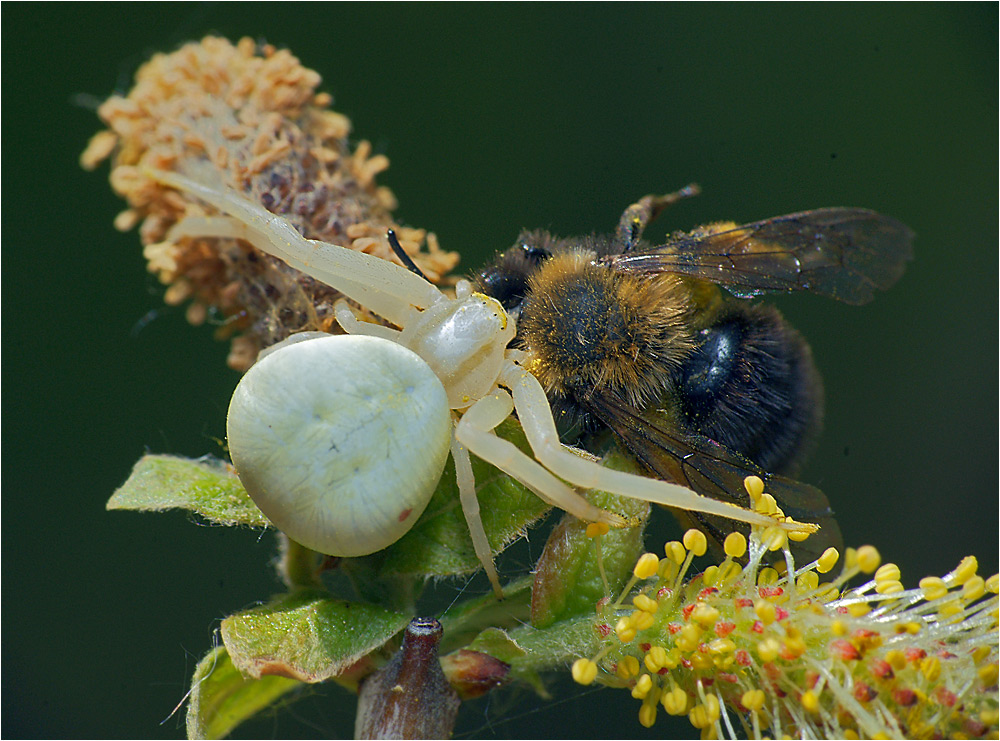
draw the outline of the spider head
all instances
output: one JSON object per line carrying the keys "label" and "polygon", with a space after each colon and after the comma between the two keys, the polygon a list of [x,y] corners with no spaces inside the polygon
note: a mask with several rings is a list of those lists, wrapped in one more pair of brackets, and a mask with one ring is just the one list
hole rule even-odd
{"label": "spider head", "polygon": [[473,291],[467,281],[462,281],[457,288],[455,300],[441,301],[430,307],[405,331],[401,341],[422,357],[440,378],[448,394],[450,407],[457,409],[465,408],[491,391],[500,372],[506,348],[516,332],[514,323],[497,300]]}

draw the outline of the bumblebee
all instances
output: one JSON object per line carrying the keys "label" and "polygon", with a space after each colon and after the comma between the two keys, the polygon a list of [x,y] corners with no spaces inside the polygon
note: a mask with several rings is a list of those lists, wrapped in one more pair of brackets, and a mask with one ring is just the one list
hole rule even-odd
{"label": "bumblebee", "polygon": [[[664,244],[650,245],[641,239],[646,226],[668,206],[699,191],[692,185],[669,195],[645,197],[625,210],[613,235],[562,239],[543,231],[528,231],[477,276],[478,290],[499,300],[518,323],[514,346],[526,353],[524,363],[545,387],[564,443],[577,445],[599,456],[615,443],[630,453],[651,475],[685,485],[703,495],[748,507],[751,503],[742,483],[747,475],[759,475],[785,512],[800,521],[819,522],[821,531],[798,546],[798,553],[812,558],[842,539],[828,501],[819,489],[791,478],[820,429],[823,409],[822,384],[808,345],[773,306],[746,301],[765,292],[806,291],[860,306],[897,281],[912,255],[913,231],[895,219],[860,208],[824,208],[743,224],[720,222],[672,234]],[[698,525],[719,545],[734,523],[698,513],[676,512],[683,525]]]}

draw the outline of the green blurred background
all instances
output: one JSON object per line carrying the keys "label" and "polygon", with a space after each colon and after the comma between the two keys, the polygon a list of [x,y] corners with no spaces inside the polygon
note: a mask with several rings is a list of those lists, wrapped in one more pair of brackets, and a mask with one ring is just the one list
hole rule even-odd
{"label": "green blurred background", "polygon": [[[110,93],[124,91],[143,59],[209,33],[251,35],[287,47],[321,73],[336,105],[393,165],[381,179],[400,197],[399,219],[436,231],[444,247],[461,251],[468,271],[514,241],[520,227],[546,227],[563,234],[610,230],[633,199],[698,180],[705,194],[670,211],[649,236],[718,219],[752,220],[819,206],[862,205],[898,217],[917,231],[916,258],[899,285],[867,307],[853,308],[812,296],[783,297],[777,303],[811,343],[827,388],[827,429],[802,478],[823,487],[839,513],[848,544],[872,543],[901,566],[905,584],[949,570],[965,554],[976,553],[986,576],[997,570],[997,222],[997,5],[336,5],[3,5],[3,21],[3,382],[3,736],[177,737],[183,734],[183,714],[165,721],[223,617],[273,592],[271,535],[201,526],[182,514],[105,513],[104,502],[142,452],[219,453],[226,404],[238,377],[225,367],[226,346],[161,303],[162,289],[145,270],[137,233],[116,233],[111,221],[122,206],[107,186],[107,169],[85,174],[76,158],[99,127],[92,106]],[[511,690],[464,707],[458,733],[479,736],[635,736],[639,704],[620,691],[582,691],[561,679],[551,703]],[[353,724],[350,697],[331,686],[245,730],[256,736],[348,736]],[[662,718],[653,735],[695,735],[685,720],[672,727]]]}

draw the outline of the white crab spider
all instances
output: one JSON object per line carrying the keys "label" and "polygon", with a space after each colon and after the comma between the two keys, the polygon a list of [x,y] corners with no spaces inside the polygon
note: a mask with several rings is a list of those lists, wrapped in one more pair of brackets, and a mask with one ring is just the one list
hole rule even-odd
{"label": "white crab spider", "polygon": [[[149,177],[205,201],[224,216],[183,218],[168,237],[225,237],[242,239],[330,286],[401,329],[394,329],[358,320],[345,301],[338,302],[335,316],[348,337],[310,333],[305,342],[287,340],[271,349],[243,378],[233,396],[227,423],[230,450],[237,472],[254,501],[279,529],[309,548],[332,555],[364,555],[384,548],[402,536],[419,517],[435,489],[450,450],[455,460],[460,497],[477,555],[498,595],[502,593],[479,513],[469,451],[532,489],[541,499],[584,520],[625,526],[624,518],[591,505],[575,489],[597,489],[681,509],[697,511],[768,527],[777,523],[771,517],[705,497],[666,481],[612,470],[561,445],[544,390],[536,378],[518,364],[520,353],[506,348],[515,335],[514,322],[495,299],[474,292],[469,281],[459,281],[453,299],[417,274],[380,258],[324,242],[306,239],[287,221],[226,187],[210,185],[174,172],[147,170]],[[515,409],[535,459],[492,432]],[[779,523],[788,530],[810,528],[797,523]]]}

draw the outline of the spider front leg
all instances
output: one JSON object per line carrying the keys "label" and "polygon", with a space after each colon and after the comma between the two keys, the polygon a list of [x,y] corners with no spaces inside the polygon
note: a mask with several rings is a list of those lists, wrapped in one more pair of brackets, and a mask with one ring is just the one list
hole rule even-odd
{"label": "spider front leg", "polygon": [[787,530],[815,531],[818,526],[792,522],[779,522],[769,516],[696,494],[685,487],[658,479],[616,471],[570,453],[560,442],[545,392],[536,378],[531,373],[508,361],[497,382],[511,390],[516,411],[529,443],[538,461],[559,477],[580,488],[591,488],[684,510],[702,512],[765,527],[777,525]]}
{"label": "spider front leg", "polygon": [[616,231],[616,241],[623,246],[623,252],[627,252],[633,249],[640,240],[645,229],[664,209],[683,199],[700,194],[700,188],[696,183],[692,183],[679,190],[662,196],[648,195],[628,207],[623,213]]}
{"label": "spider front leg", "polygon": [[447,299],[434,285],[404,268],[383,259],[337,245],[304,238],[291,223],[231,188],[205,183],[177,173],[146,167],[143,173],[160,184],[174,188],[207,203],[236,222],[235,226],[226,226],[221,217],[183,219],[177,227],[177,235],[214,237],[231,236],[247,241],[259,250],[283,260],[289,265],[328,285],[396,325],[404,328],[416,311]]}

